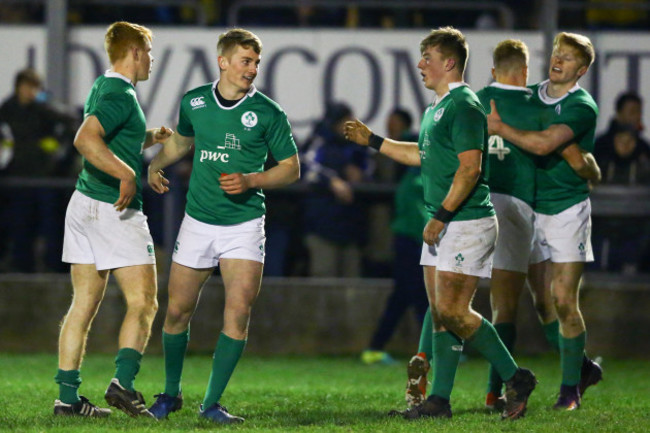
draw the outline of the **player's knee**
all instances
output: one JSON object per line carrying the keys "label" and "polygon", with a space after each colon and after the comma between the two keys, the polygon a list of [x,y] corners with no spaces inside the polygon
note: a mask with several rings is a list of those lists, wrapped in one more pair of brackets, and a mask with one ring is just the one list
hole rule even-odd
{"label": "player's knee", "polygon": [[127,303],[127,309],[137,312],[141,315],[148,316],[154,316],[158,309],[158,303],[157,299],[155,295],[147,294],[144,293],[137,296],[130,297]]}
{"label": "player's knee", "polygon": [[564,323],[568,321],[577,314],[579,314],[577,302],[573,299],[567,298],[563,298],[559,297],[554,299],[556,312],[560,321]]}

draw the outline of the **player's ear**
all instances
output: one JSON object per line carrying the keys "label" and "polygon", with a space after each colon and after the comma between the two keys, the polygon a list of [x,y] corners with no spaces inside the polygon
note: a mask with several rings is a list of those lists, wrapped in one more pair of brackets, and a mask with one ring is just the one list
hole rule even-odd
{"label": "player's ear", "polygon": [[496,71],[494,67],[491,68],[491,73],[492,77],[495,81],[497,80],[496,75]]}
{"label": "player's ear", "polygon": [[223,56],[218,56],[218,64],[220,69],[225,69],[226,67],[226,63],[227,61],[225,57]]}
{"label": "player's ear", "polygon": [[455,67],[456,61],[456,60],[452,58],[448,58],[450,59],[447,59],[446,71],[450,71]]}
{"label": "player's ear", "polygon": [[583,66],[578,69],[577,74],[579,78],[586,74],[587,70],[588,70],[588,66]]}

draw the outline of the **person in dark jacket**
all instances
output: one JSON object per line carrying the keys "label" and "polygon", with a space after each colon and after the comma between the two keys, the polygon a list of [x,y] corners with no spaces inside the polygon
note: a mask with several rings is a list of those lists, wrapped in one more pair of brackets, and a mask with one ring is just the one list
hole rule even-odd
{"label": "person in dark jacket", "polygon": [[365,240],[366,228],[364,210],[353,192],[352,185],[366,180],[369,167],[367,150],[346,140],[343,135],[343,124],[353,118],[352,109],[343,103],[332,103],[327,107],[324,119],[318,124],[302,149],[302,162],[305,169],[304,179],[314,187],[304,201],[304,225],[306,233],[306,245],[310,254],[310,276],[321,277],[359,277],[361,272],[361,246]]}
{"label": "person in dark jacket", "polygon": [[[0,107],[0,140],[2,144],[2,167],[3,177],[16,178],[43,178],[58,175],[63,170],[62,163],[69,154],[76,120],[38,99],[42,89],[42,79],[33,69],[24,69],[15,76],[14,93]],[[46,271],[65,271],[65,267],[61,262],[61,244],[63,225],[64,201],[60,190],[40,186],[21,185],[3,189],[7,197],[6,218],[9,228],[11,248],[11,260],[9,272],[34,272],[36,268],[36,259],[35,255],[37,235],[44,237],[45,251],[42,260]]]}

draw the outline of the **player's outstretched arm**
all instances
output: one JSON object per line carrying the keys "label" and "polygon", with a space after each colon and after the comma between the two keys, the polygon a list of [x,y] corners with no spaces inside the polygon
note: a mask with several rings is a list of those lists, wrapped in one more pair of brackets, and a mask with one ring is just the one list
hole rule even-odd
{"label": "player's outstretched arm", "polygon": [[[411,142],[403,142],[377,136],[364,124],[356,118],[354,121],[349,121],[345,123],[345,135],[346,139],[363,146],[370,146],[376,148],[379,152],[400,163],[411,166],[421,166],[418,144]],[[379,142],[382,138],[384,140]]]}
{"label": "player's outstretched arm", "polygon": [[594,185],[600,183],[601,179],[601,171],[593,155],[589,152],[583,151],[577,144],[573,143],[561,151],[560,154],[577,174],[584,179],[589,181]]}
{"label": "player's outstretched arm", "polygon": [[110,151],[104,140],[105,132],[103,127],[95,115],[89,115],[84,121],[77,132],[73,143],[75,147],[85,159],[98,169],[120,180],[120,195],[118,199],[114,204],[116,210],[121,211],[128,207],[136,194],[136,176],[134,170],[127,164]]}
{"label": "player's outstretched arm", "polygon": [[298,155],[294,154],[293,156],[279,161],[277,165],[269,169],[262,172],[244,174],[240,173],[235,173],[224,175],[219,179],[221,189],[230,194],[240,194],[251,188],[260,189],[267,189],[280,188],[296,181],[300,178],[300,165]]}
{"label": "player's outstretched arm", "polygon": [[180,159],[190,150],[194,143],[194,137],[185,137],[177,133],[161,133],[168,137],[161,141],[163,145],[161,149],[152,160],[148,168],[148,183],[155,192],[162,194],[170,190],[168,187],[169,181],[163,175],[163,169],[173,163]]}
{"label": "player's outstretched arm", "polygon": [[498,112],[494,100],[490,100],[491,112],[487,115],[489,135],[499,135],[504,139],[527,151],[536,155],[548,155],[564,144],[571,141],[574,137],[574,133],[569,126],[562,124],[555,124],[542,131],[527,131],[516,129],[502,121]]}

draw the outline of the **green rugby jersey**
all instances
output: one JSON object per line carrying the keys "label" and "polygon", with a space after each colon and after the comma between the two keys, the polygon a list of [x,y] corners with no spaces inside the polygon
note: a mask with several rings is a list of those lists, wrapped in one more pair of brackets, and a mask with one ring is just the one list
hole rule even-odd
{"label": "green rugby jersey", "polygon": [[[533,207],[535,196],[535,156],[517,147],[508,141],[497,135],[491,135],[489,139],[488,151],[489,155],[489,174],[488,183],[491,192],[505,194],[518,198]],[[477,92],[477,96],[487,112],[490,113],[490,100],[494,100],[502,120],[507,124],[521,130],[541,130],[541,113],[544,107],[536,101],[532,100],[532,92],[529,88],[495,83]]]}
{"label": "green rugby jersey", "polygon": [[419,167],[409,167],[402,177],[395,192],[394,204],[395,216],[391,224],[391,228],[395,234],[409,237],[422,243],[422,238],[423,230],[428,220],[427,212],[424,204],[423,195],[423,185]]}
{"label": "green rugby jersey", "polygon": [[475,94],[465,84],[459,85],[451,83],[450,92],[440,98],[438,102],[427,107],[422,119],[418,144],[420,153],[425,204],[429,217],[433,216],[450,190],[454,176],[459,166],[458,154],[470,150],[477,149],[482,151],[481,174],[474,189],[457,210],[453,221],[478,219],[495,214],[489,196],[489,188],[487,184],[487,145],[488,139],[486,114]]}
{"label": "green rugby jersey", "polygon": [[204,223],[216,225],[232,225],[258,218],[265,213],[264,195],[262,189],[251,189],[241,194],[229,195],[219,188],[219,178],[221,174],[262,172],[269,150],[276,160],[280,161],[295,155],[297,151],[287,116],[278,104],[252,87],[246,95],[235,106],[226,108],[221,106],[215,96],[215,90],[218,80],[187,92],[182,99],[177,130],[182,136],[195,138],[195,148],[186,209],[188,215]]}
{"label": "green rugby jersey", "polygon": [[[135,172],[137,189],[136,195],[127,207],[142,210],[142,187],[140,179],[143,162],[143,147],[146,136],[146,123],[144,114],[138,102],[134,87],[129,79],[118,73],[107,71],[104,75],[97,78],[86,100],[84,110],[84,118],[92,115],[97,117],[105,132],[104,140],[110,151],[132,168]],[[76,189],[85,195],[102,202],[114,203],[118,200],[120,193],[120,180],[98,169],[83,157],[82,161],[83,167],[76,184]]]}
{"label": "green rugby jersey", "polygon": [[[542,122],[543,130],[554,124],[564,124],[571,128],[574,134],[574,139],[570,141],[577,143],[581,149],[593,153],[594,145],[594,138],[598,113],[597,105],[589,93],[576,84],[567,94],[560,98],[554,99],[547,96],[546,91],[548,80],[531,86],[534,97],[548,108],[545,112]],[[586,199],[589,195],[588,182],[577,175],[569,165],[558,153],[554,153],[542,158],[536,173],[536,196],[535,211],[550,215],[557,214]]]}

